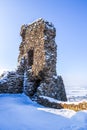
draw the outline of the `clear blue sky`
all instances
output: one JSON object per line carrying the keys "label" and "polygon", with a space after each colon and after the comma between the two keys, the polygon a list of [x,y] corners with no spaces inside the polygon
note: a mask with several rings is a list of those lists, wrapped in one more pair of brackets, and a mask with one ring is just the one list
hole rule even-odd
{"label": "clear blue sky", "polygon": [[20,28],[22,24],[26,24],[30,23],[36,19],[41,18],[41,17],[51,22],[55,25],[57,31],[56,38],[56,42],[58,46],[58,51],[57,68],[57,72],[63,76],[64,82],[66,86],[78,85],[83,86],[87,86],[87,0],[0,0],[0,72],[4,69],[12,69],[16,67],[17,65],[17,59],[19,51],[19,47],[21,40],[20,33]]}

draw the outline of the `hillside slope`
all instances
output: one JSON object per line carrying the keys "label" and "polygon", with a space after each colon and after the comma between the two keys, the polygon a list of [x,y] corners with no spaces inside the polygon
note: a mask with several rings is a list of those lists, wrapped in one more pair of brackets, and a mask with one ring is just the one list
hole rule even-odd
{"label": "hillside slope", "polygon": [[31,101],[28,97],[23,94],[1,94],[0,97],[0,130],[67,130],[86,130],[87,128],[86,122],[87,118],[87,111],[77,112],[77,113],[73,111],[69,110],[62,109],[60,110],[48,108],[46,108],[37,104],[37,103]]}

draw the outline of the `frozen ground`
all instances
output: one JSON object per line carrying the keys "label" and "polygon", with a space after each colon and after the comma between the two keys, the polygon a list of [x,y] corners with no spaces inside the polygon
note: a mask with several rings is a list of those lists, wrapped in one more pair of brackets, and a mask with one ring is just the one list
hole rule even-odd
{"label": "frozen ground", "polygon": [[69,101],[80,101],[85,99],[86,101],[87,99],[87,86],[84,87],[80,86],[82,87],[78,86],[69,86],[65,88],[67,89],[66,90],[67,96]]}
{"label": "frozen ground", "polygon": [[48,108],[43,107],[34,102],[31,101],[28,97],[23,94],[0,94],[0,130],[87,130],[87,111],[83,111],[77,112],[77,113],[71,110],[66,110],[64,109],[60,110]]}

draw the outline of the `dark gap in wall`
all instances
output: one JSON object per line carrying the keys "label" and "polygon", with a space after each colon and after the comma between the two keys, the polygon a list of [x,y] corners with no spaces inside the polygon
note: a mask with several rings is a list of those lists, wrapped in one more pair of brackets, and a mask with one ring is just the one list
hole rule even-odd
{"label": "dark gap in wall", "polygon": [[28,53],[28,65],[31,66],[33,65],[34,55],[34,50],[29,50]]}
{"label": "dark gap in wall", "polygon": [[36,94],[37,90],[38,86],[39,87],[41,80],[39,79],[35,80],[34,83],[33,88],[34,88],[30,96],[32,97]]}

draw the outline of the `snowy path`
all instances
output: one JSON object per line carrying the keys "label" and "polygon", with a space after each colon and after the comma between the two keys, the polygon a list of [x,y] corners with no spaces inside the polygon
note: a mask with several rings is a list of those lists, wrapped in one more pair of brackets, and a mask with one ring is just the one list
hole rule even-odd
{"label": "snowy path", "polygon": [[69,110],[59,110],[47,108],[41,106],[36,103],[32,102],[28,97],[23,94],[7,95],[9,94],[1,94],[0,97],[0,130],[87,130],[87,111],[79,112],[76,113],[76,112]]}

